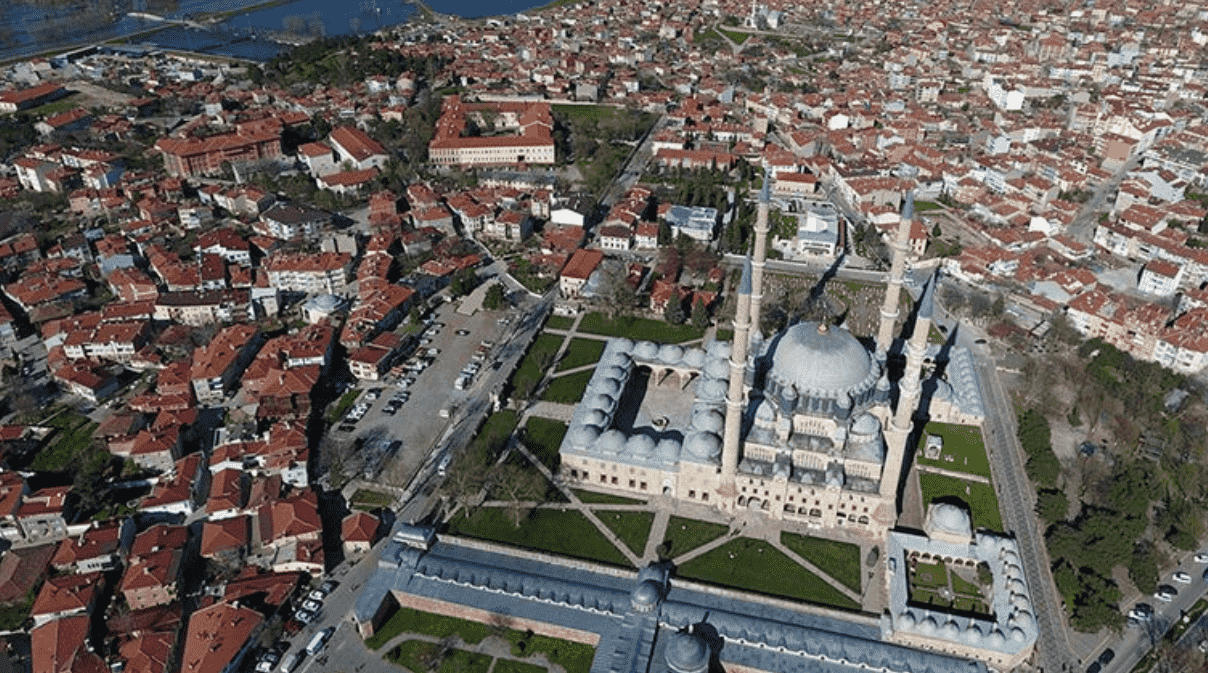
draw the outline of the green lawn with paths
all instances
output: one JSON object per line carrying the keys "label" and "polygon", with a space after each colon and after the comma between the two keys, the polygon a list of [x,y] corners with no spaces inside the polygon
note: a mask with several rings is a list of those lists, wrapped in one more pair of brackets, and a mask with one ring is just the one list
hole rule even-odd
{"label": "green lawn with paths", "polygon": [[477,509],[469,519],[462,510],[449,524],[449,533],[493,541],[533,550],[546,552],[608,564],[629,567],[627,559],[581,514],[576,510],[536,509],[516,527],[505,508],[482,507]]}
{"label": "green lawn with paths", "polygon": [[681,577],[777,597],[820,604],[848,610],[859,610],[859,605],[819,577],[799,565],[765,541],[739,537],[685,563],[678,568],[677,575]]}
{"label": "green lawn with paths", "polygon": [[440,649],[438,644],[417,640],[407,640],[390,650],[383,658],[416,673],[424,673],[428,670],[426,662],[434,661],[438,655]]}
{"label": "green lawn with paths", "polygon": [[625,337],[635,340],[648,340],[663,343],[678,343],[699,339],[704,335],[704,329],[686,325],[673,325],[663,321],[629,316],[620,316],[612,320],[600,312],[592,312],[585,315],[580,322],[578,331],[606,336]]}
{"label": "green lawn with paths", "polygon": [[949,497],[958,499],[966,503],[970,510],[974,529],[983,528],[993,531],[1002,532],[1003,526],[998,501],[992,486],[978,482],[971,482],[943,475],[920,472],[918,476],[925,506],[940,498]]}
{"label": "green lawn with paths", "polygon": [[359,489],[353,494],[349,503],[350,507],[358,509],[371,510],[379,508],[389,507],[394,502],[394,497],[390,495],[367,489]]}
{"label": "green lawn with paths", "polygon": [[437,673],[486,673],[490,668],[493,659],[490,655],[458,649],[454,649],[443,659]]}
{"label": "green lawn with paths", "polygon": [[650,512],[627,512],[599,511],[594,514],[635,553],[639,556],[643,554],[654,518],[654,514]]}
{"label": "green lawn with paths", "polygon": [[49,444],[38,451],[27,468],[33,471],[61,471],[79,463],[92,445],[93,434],[99,425],[73,410],[66,410],[41,423],[53,427],[56,431]]}
{"label": "green lawn with paths", "polygon": [[938,589],[948,587],[948,572],[946,566],[942,563],[927,563],[919,561],[917,564],[911,577],[911,586],[923,589]]}
{"label": "green lawn with paths", "polygon": [[587,370],[552,378],[541,395],[541,400],[564,404],[575,404],[582,400],[586,387],[595,370]]}
{"label": "green lawn with paths", "polygon": [[571,339],[563,356],[556,366],[556,371],[563,371],[583,366],[594,364],[598,362],[604,350],[605,342],[597,339],[583,338],[576,337]]}
{"label": "green lawn with paths", "polygon": [[729,526],[674,516],[669,519],[664,538],[663,544],[667,549],[667,556],[674,558],[720,537],[728,531]]}
{"label": "green lawn with paths", "polygon": [[[991,475],[988,458],[981,432],[977,427],[934,422],[930,422],[926,426],[918,445],[917,460],[919,464],[931,466],[952,471],[972,474],[990,479]],[[943,445],[940,460],[931,460],[924,457],[923,451],[928,434],[942,437]]]}
{"label": "green lawn with paths", "polygon": [[473,645],[479,643],[491,633],[490,627],[476,622],[424,612],[401,606],[375,634],[365,640],[366,646],[375,650],[381,647],[402,633],[413,633],[440,638],[445,638],[456,634],[467,644]]}
{"label": "green lawn with paths", "polygon": [[589,645],[541,635],[533,635],[515,630],[509,630],[505,637],[511,644],[511,655],[520,657],[542,654],[553,664],[563,667],[567,673],[589,673],[596,649]]}
{"label": "green lawn with paths", "polygon": [[544,376],[547,368],[553,363],[553,359],[563,340],[561,336],[550,334],[540,334],[533,342],[511,379],[511,385],[516,394],[525,397],[529,396]]}
{"label": "green lawn with paths", "polygon": [[861,575],[860,550],[858,545],[789,533],[781,533],[781,543],[815,565],[821,570],[857,593],[861,591]]}
{"label": "green lawn with paths", "polygon": [[545,326],[546,328],[551,329],[566,330],[571,328],[574,323],[574,318],[565,316],[554,315],[550,315],[547,320]]}

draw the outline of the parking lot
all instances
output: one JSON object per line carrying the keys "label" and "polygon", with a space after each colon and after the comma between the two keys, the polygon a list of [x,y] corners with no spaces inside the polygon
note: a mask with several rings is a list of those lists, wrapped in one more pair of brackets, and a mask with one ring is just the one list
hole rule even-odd
{"label": "parking lot", "polygon": [[[431,338],[431,342],[420,346],[412,360],[432,348],[439,349],[431,364],[418,374],[404,374],[415,381],[406,388],[410,398],[392,416],[385,410],[391,399],[402,390],[397,381],[361,382],[358,389],[383,388],[382,394],[370,402],[363,393],[358,401],[370,405],[351,433],[333,427],[333,432],[340,436],[377,438],[377,444],[384,448],[394,441],[401,441],[401,446],[389,457],[379,471],[380,479],[401,487],[426,459],[430,450],[443,435],[452,417],[468,397],[476,393],[482,381],[491,370],[493,355],[500,346],[501,338],[510,331],[510,325],[499,324],[499,312],[480,311],[471,317],[457,313],[455,304],[446,304],[437,309],[434,322],[444,324]],[[493,344],[473,381],[463,390],[454,390],[454,383],[484,340]],[[447,410],[449,418],[442,417],[442,410]]]}

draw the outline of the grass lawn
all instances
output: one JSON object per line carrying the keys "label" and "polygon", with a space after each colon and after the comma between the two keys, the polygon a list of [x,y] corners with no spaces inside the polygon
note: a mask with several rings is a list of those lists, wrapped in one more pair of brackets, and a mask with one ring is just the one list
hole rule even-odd
{"label": "grass lawn", "polygon": [[353,405],[355,401],[362,391],[354,387],[342,395],[336,404],[328,410],[327,419],[330,424],[338,424],[345,414]]}
{"label": "grass lawn", "polygon": [[[929,422],[925,428],[925,432],[920,439],[917,458],[919,463],[952,471],[974,474],[988,479],[992,477],[983,438],[979,429],[973,426],[966,426],[934,422]],[[940,460],[929,460],[922,455],[927,435],[942,436],[943,444]]]}
{"label": "grass lawn", "polygon": [[609,564],[629,567],[628,561],[580,512],[549,509],[537,509],[516,528],[505,508],[478,508],[469,519],[462,510],[449,524],[449,533],[488,540],[538,551],[542,551]]}
{"label": "grass lawn", "polygon": [[98,425],[77,412],[69,410],[61,413],[43,423],[58,428],[50,444],[38,451],[29,465],[29,469],[35,471],[60,471],[78,463],[91,446],[94,433]]}
{"label": "grass lawn", "polygon": [[786,546],[855,592],[861,591],[861,576],[860,550],[857,545],[790,533],[781,533],[781,542]]}
{"label": "grass lawn", "polygon": [[720,524],[673,516],[669,518],[663,545],[668,547],[667,552],[668,556],[673,557],[678,556],[720,537],[728,531],[728,526]]}
{"label": "grass lawn", "polygon": [[858,610],[860,606],[820,578],[797,564],[766,542],[748,538],[736,538],[719,547],[680,566],[677,574],[682,577],[783,598],[806,601],[851,610]]}
{"label": "grass lawn", "polygon": [[654,518],[654,514],[650,512],[623,512],[601,511],[594,514],[635,553],[640,556],[644,551]]}
{"label": "grass lawn", "polygon": [[990,614],[988,608],[984,602],[980,600],[964,597],[958,595],[952,603],[952,607],[957,610],[985,615]]}
{"label": "grass lawn", "polygon": [[568,330],[574,325],[574,318],[565,316],[551,315],[547,319],[545,327],[551,329]]}
{"label": "grass lawn", "polygon": [[715,332],[715,340],[720,341],[732,341],[734,333],[734,329],[724,328],[718,328]]}
{"label": "grass lawn", "polygon": [[524,444],[551,472],[556,473],[560,464],[559,449],[567,430],[567,424],[559,421],[536,417],[529,417],[525,427]]}
{"label": "grass lawn", "polygon": [[548,670],[544,667],[534,664],[530,664],[508,659],[497,659],[492,673],[543,673]]}
{"label": "grass lawn", "polygon": [[364,489],[358,489],[353,495],[350,502],[350,506],[354,508],[371,510],[381,507],[388,507],[392,504],[394,500],[393,496],[375,491]]}
{"label": "grass lawn", "polygon": [[954,497],[968,504],[971,512],[973,529],[983,528],[993,531],[1002,532],[1003,526],[998,501],[992,486],[986,484],[971,482],[938,474],[920,473],[919,477],[922,494],[925,506],[942,497]]}
{"label": "grass lawn", "polygon": [[605,342],[596,339],[580,338],[572,338],[563,357],[556,367],[556,371],[562,371],[574,368],[597,363],[602,355],[605,346]]}
{"label": "grass lawn", "polygon": [[28,114],[40,120],[43,118],[62,113],[78,107],[84,106],[87,102],[84,96],[78,92],[65,97],[25,111]]}
{"label": "grass lawn", "polygon": [[439,652],[439,645],[419,640],[408,640],[393,648],[384,656],[388,661],[405,667],[413,672],[422,673],[427,671],[427,662],[434,661]]}
{"label": "grass lawn", "polygon": [[737,45],[743,44],[751,36],[748,33],[740,32],[718,28],[717,31],[728,38]]}
{"label": "grass lawn", "polygon": [[955,573],[951,573],[952,587],[954,592],[972,597],[981,597],[982,594],[979,586],[965,580]]}
{"label": "grass lawn", "polygon": [[[582,502],[592,504],[609,504],[636,505],[645,504],[644,500],[630,498],[602,493],[598,493],[580,489],[575,489],[574,493]],[[534,419],[530,418],[530,424]]]}
{"label": "grass lawn", "polygon": [[444,658],[439,668],[439,673],[487,673],[493,660],[493,656],[459,649],[455,649]]}
{"label": "grass lawn", "polygon": [[399,607],[386,623],[372,636],[365,640],[366,646],[375,650],[402,633],[415,633],[440,638],[444,638],[456,634],[467,644],[478,644],[491,633],[491,629],[486,625],[466,620],[423,612],[405,607]]}
{"label": "grass lawn", "polygon": [[563,340],[561,336],[550,334],[540,334],[534,341],[512,377],[511,386],[518,396],[526,398],[530,396],[543,377],[548,368],[553,362],[554,357]]}
{"label": "grass lawn", "polygon": [[541,396],[541,400],[565,404],[576,404],[581,400],[594,370],[587,370],[558,377],[551,380]]}
{"label": "grass lawn", "polygon": [[592,312],[585,315],[581,320],[578,331],[606,336],[625,337],[636,340],[648,340],[665,343],[678,343],[701,338],[705,330],[688,325],[672,325],[662,321],[622,315],[614,320],[599,312]]}
{"label": "grass lawn", "polygon": [[933,202],[925,201],[915,201],[914,207],[917,212],[924,212],[936,210],[942,210],[945,206]]}
{"label": "grass lawn", "polygon": [[511,650],[512,656],[525,657],[543,653],[551,663],[563,667],[567,673],[589,673],[596,649],[588,645],[541,635],[531,635],[515,630],[509,630],[505,637],[512,645]]}
{"label": "grass lawn", "polygon": [[911,578],[911,586],[923,589],[936,589],[943,588],[948,586],[948,572],[946,566],[942,563],[932,563],[918,562],[914,572]]}

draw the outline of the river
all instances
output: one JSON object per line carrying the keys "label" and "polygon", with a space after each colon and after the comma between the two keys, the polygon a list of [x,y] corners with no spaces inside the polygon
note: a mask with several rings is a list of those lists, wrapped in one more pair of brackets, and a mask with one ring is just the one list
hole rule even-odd
{"label": "river", "polygon": [[[282,0],[266,7],[263,0],[0,0],[0,60],[9,60],[127,37],[127,42],[262,61],[289,47],[269,37],[340,35],[373,31],[405,21],[416,12],[413,4],[403,0]],[[430,0],[429,6],[438,12],[469,18],[523,12],[545,3],[537,0]],[[129,16],[134,11],[179,20],[237,12],[206,31],[173,24],[155,31],[160,24],[149,19]]]}

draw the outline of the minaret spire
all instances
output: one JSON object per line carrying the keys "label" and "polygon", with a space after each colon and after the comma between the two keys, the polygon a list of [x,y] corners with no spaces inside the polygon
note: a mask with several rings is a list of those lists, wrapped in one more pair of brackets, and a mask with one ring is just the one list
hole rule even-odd
{"label": "minaret spire", "polygon": [[891,244],[892,262],[883,305],[880,312],[881,320],[876,343],[878,354],[884,356],[890,349],[894,337],[893,332],[895,323],[899,315],[899,302],[909,244],[909,238],[913,223],[914,207],[913,191],[906,194],[901,213],[901,218],[896,235]]}
{"label": "minaret spire", "polygon": [[754,228],[754,255],[751,262],[752,266],[751,325],[751,340],[757,340],[762,338],[761,325],[761,311],[763,279],[766,257],[767,235],[769,231],[770,183],[766,172],[765,172],[757,209],[757,216]]}
{"label": "minaret spire", "polygon": [[936,277],[934,272],[925,286],[919,301],[912,333],[906,348],[907,361],[899,386],[899,396],[896,409],[886,433],[887,450],[880,487],[880,494],[885,498],[896,497],[908,442],[913,429],[913,417],[918,407],[921,394],[922,365],[928,346],[928,339],[933,318]]}
{"label": "minaret spire", "polygon": [[719,505],[727,509],[732,507],[737,491],[735,479],[739,457],[740,434],[744,401],[743,387],[750,327],[750,318],[752,283],[752,264],[749,255],[745,260],[737,296],[737,304],[730,358],[729,387],[727,395],[722,457]]}

